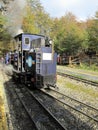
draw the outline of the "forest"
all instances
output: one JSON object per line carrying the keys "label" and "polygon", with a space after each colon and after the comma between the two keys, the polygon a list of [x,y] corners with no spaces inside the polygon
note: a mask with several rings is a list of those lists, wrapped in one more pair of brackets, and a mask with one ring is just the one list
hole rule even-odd
{"label": "forest", "polygon": [[84,54],[89,55],[87,56],[91,59],[93,55],[97,57],[98,60],[98,11],[96,11],[94,16],[92,17],[87,17],[89,18],[85,21],[79,21],[75,15],[71,12],[65,12],[65,15],[59,18],[53,18],[46,12],[44,8],[40,2],[40,0],[0,0],[0,55],[4,54],[6,51],[10,51],[15,49],[13,43],[13,37],[19,33],[23,32],[26,33],[39,34],[44,35],[49,37],[53,40],[54,46],[55,51],[62,56],[64,55],[67,56],[71,56],[75,57],[78,56],[83,57],[80,59],[83,59]]}

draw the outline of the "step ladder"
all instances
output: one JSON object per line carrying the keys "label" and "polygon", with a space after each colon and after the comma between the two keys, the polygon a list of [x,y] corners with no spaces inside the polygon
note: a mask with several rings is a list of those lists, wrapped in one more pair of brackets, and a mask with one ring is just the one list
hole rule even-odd
{"label": "step ladder", "polygon": [[36,53],[36,85],[37,87],[41,87],[41,75],[42,61],[42,56],[40,52],[38,53]]}

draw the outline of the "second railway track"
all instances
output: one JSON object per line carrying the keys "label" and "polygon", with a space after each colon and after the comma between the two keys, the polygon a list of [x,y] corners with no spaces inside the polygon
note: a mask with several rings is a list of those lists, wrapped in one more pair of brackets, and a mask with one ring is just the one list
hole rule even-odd
{"label": "second railway track", "polygon": [[[58,95],[57,97],[53,95],[57,95],[56,94],[59,95],[55,92],[57,91],[54,91],[55,94],[51,93],[51,90],[47,90],[49,91],[43,89],[41,90],[37,90],[37,94],[36,92],[35,94],[39,101],[40,100],[44,105],[44,106],[48,108],[56,117],[62,124],[66,126],[68,130],[71,130],[69,129],[74,130],[74,129],[81,130],[83,129],[88,130],[93,130],[90,125],[90,124],[88,125],[84,122],[81,121],[81,119],[75,117],[74,114],[71,113],[71,110],[72,109],[73,109],[79,113],[79,114],[83,114],[82,115],[87,117],[87,120],[94,121],[96,125],[98,122],[97,122],[98,120],[90,116],[82,111],[78,110],[78,108],[74,108],[75,103],[74,105],[73,101],[71,105],[70,106],[67,102],[69,101],[67,100],[64,101],[66,102],[67,103],[62,102],[65,100],[63,99],[63,101],[61,101],[62,99],[62,97],[58,98]],[[66,105],[70,108],[71,108],[71,109],[66,109],[63,107],[58,103],[57,103],[58,101],[62,104]],[[57,107],[59,106],[54,104],[56,103],[59,104],[61,106]],[[50,92],[51,94],[49,94]],[[84,109],[83,107],[82,109]]]}
{"label": "second railway track", "polygon": [[85,83],[98,87],[98,82],[93,81],[81,78],[75,76],[69,75],[71,74],[66,74],[62,72],[59,72],[58,70],[57,74],[65,77],[68,77],[75,80]]}
{"label": "second railway track", "polygon": [[68,106],[69,107],[70,107],[75,110],[84,115],[97,122],[98,122],[98,109],[93,107],[93,106],[88,105],[82,102],[68,96],[54,89],[49,89],[51,90],[46,89],[48,90],[42,89],[42,93],[43,92],[48,95],[54,98],[58,101]]}

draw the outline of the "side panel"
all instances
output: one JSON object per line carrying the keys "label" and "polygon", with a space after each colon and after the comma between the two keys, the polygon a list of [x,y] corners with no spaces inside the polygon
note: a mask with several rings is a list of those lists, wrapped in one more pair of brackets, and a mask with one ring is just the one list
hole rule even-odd
{"label": "side panel", "polygon": [[56,74],[56,69],[57,59],[57,55],[58,54],[54,53],[53,60],[50,61],[52,62],[47,61],[47,63],[45,60],[45,64],[43,60],[42,67],[42,75],[45,76]]}

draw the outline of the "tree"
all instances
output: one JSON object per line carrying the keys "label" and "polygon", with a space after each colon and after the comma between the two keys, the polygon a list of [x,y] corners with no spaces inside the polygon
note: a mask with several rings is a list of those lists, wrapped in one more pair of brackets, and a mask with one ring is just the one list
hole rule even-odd
{"label": "tree", "polygon": [[10,36],[8,32],[7,31],[7,30],[5,26],[7,21],[4,15],[3,16],[1,12],[0,14],[0,40],[2,41],[6,41],[10,39]]}
{"label": "tree", "polygon": [[32,33],[38,33],[39,31],[37,27],[36,28],[35,20],[35,16],[32,12],[31,8],[28,6],[27,8],[27,12],[25,17],[23,19],[22,27],[23,31],[29,33],[27,32]]}
{"label": "tree", "polygon": [[55,39],[55,49],[58,51],[56,52],[65,53],[69,55],[75,55],[79,53],[80,50],[81,52],[81,48],[82,50],[84,46],[84,42],[87,36],[85,29],[81,29],[81,28],[80,24],[76,21],[76,17],[71,13],[70,12],[68,13],[64,16],[59,19],[55,19],[54,22],[52,35],[54,35]]}
{"label": "tree", "polygon": [[[9,42],[7,41],[10,41],[11,37],[9,33],[8,34],[6,27],[5,29],[6,19],[1,13],[0,15],[0,50],[3,52],[9,49]],[[6,49],[5,47],[6,45]]]}
{"label": "tree", "polygon": [[89,48],[94,49],[98,52],[98,12],[96,12],[95,16],[96,17],[92,19],[88,19],[87,22],[87,30],[89,37]]}
{"label": "tree", "polygon": [[[11,37],[11,36],[8,32],[7,28],[6,27],[7,21],[6,14],[5,16],[9,2],[8,0],[3,0],[1,1],[0,2],[1,5],[0,10],[0,48],[2,52],[3,50],[3,52],[9,49],[9,44]],[[6,45],[6,49],[5,47]]]}
{"label": "tree", "polygon": [[37,33],[45,35],[49,35],[48,36],[50,35],[51,27],[51,19],[48,13],[45,12],[44,9],[39,0],[28,0],[29,3],[28,4],[27,12],[28,12],[25,18],[24,17],[23,25],[23,29],[27,32]]}

